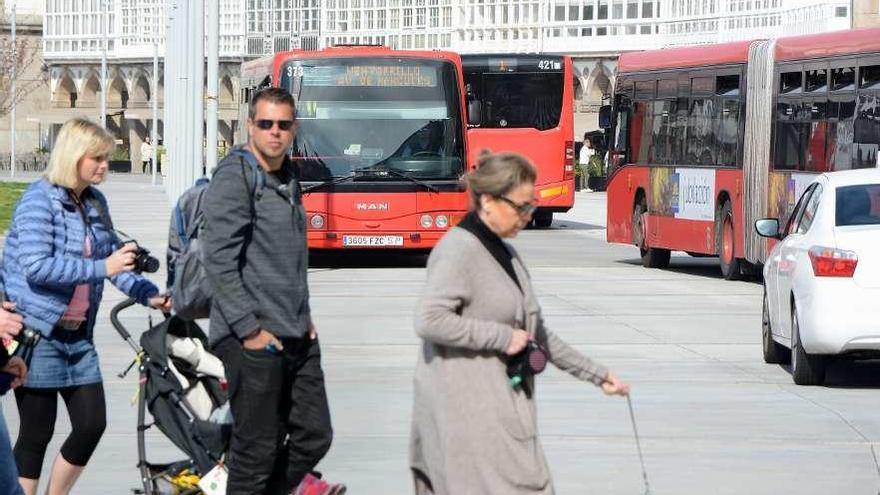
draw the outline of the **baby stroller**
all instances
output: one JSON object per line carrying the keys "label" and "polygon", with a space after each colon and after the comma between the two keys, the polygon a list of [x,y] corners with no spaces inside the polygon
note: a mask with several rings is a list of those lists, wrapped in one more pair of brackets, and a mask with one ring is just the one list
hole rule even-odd
{"label": "baby stroller", "polygon": [[[199,480],[223,461],[231,431],[231,418],[228,413],[222,363],[204,349],[207,339],[203,331],[193,322],[183,320],[173,316],[150,328],[141,335],[139,345],[118,319],[119,312],[134,305],[134,299],[126,299],[111,310],[111,323],[121,336],[135,351],[136,357],[126,370],[119,374],[122,379],[137,363],[139,372],[137,425],[138,463],[143,489],[133,491],[147,495],[178,495],[202,493],[198,486]],[[157,464],[149,462],[146,455],[145,432],[155,425],[170,441],[190,457],[176,462]],[[146,424],[147,409],[153,418],[153,423]]]}

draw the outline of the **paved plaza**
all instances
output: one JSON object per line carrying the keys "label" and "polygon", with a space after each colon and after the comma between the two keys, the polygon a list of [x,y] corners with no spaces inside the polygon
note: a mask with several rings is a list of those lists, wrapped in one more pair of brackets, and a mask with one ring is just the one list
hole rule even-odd
{"label": "paved plaza", "polygon": [[[642,269],[636,248],[605,243],[605,194],[578,193],[574,211],[557,217],[552,229],[526,231],[514,242],[531,269],[549,327],[586,354],[604,363],[632,385],[634,406],[653,495],[756,494],[878,494],[880,478],[875,452],[880,450],[880,362],[836,363],[829,368],[828,387],[795,387],[787,367],[765,365],[761,359],[761,285],[755,282],[726,282],[719,277],[716,260],[674,256],[670,270]],[[344,481],[353,495],[412,494],[406,459],[412,395],[412,378],[418,345],[413,329],[413,313],[424,279],[423,257],[359,257],[321,259],[310,271],[313,314],[320,334],[335,436],[333,447],[319,467],[330,479]],[[600,494],[627,495],[645,493],[625,399],[607,397],[594,387],[551,369],[538,379],[537,397],[540,433],[560,495]],[[109,427],[75,492],[79,494],[124,494],[137,485],[134,396],[137,373],[117,377],[134,356],[108,323],[109,309],[124,298],[117,290],[106,291],[96,332],[108,397]],[[162,271],[151,278],[164,286],[164,255],[170,206],[164,193],[144,176],[112,175],[102,189],[108,197],[116,226],[163,259]],[[173,459],[176,451],[160,434],[153,433],[148,444],[154,460]],[[135,334],[147,327],[148,310],[138,308],[125,312],[123,320]],[[18,420],[11,394],[1,401],[13,435],[17,434]],[[69,430],[63,411],[49,452],[54,455]]]}

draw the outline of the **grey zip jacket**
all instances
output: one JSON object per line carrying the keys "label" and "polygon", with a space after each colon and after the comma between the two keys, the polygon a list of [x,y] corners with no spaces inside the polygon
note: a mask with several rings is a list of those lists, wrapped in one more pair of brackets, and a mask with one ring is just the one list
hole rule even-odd
{"label": "grey zip jacket", "polygon": [[[257,161],[247,148],[237,147],[217,166],[204,199],[205,223],[200,234],[203,261],[209,282],[213,288],[210,327],[210,343],[215,344],[230,334],[241,340],[261,328],[280,338],[302,338],[307,332],[310,319],[309,293],[307,282],[308,255],[306,232],[306,218],[297,181],[282,182],[282,173],[266,173],[257,166],[265,178],[265,186],[255,192],[255,174],[247,160]],[[286,158],[282,169],[290,179],[295,175],[292,164]]]}

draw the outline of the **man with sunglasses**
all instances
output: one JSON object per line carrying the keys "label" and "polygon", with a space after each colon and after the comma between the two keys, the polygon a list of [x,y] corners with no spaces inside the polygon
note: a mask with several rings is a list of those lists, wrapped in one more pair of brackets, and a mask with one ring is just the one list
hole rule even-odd
{"label": "man with sunglasses", "polygon": [[307,278],[308,258],[305,215],[295,170],[287,153],[296,133],[295,108],[292,96],[285,89],[267,88],[254,95],[249,106],[248,124],[249,138],[247,145],[234,148],[215,170],[202,207],[206,221],[200,234],[203,262],[212,291],[210,340],[225,366],[232,414],[234,420],[228,463],[227,493],[258,494],[328,495],[344,493],[344,485],[327,483],[312,471],[331,446],[332,432],[316,330],[311,318]]}

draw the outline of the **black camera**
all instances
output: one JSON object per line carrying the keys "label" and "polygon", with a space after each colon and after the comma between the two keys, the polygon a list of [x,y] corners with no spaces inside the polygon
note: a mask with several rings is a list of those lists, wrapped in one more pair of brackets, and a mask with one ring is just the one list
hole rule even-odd
{"label": "black camera", "polygon": [[134,271],[139,273],[144,272],[149,273],[153,273],[157,272],[160,266],[159,260],[151,255],[149,250],[140,246],[137,242],[133,242],[136,248],[135,253],[134,267]]}
{"label": "black camera", "polygon": [[27,327],[23,327],[21,331],[13,339],[19,343],[12,355],[22,358],[28,367],[30,367],[30,363],[33,355],[34,349],[43,336],[37,330]]}
{"label": "black camera", "polygon": [[509,359],[507,366],[507,374],[510,379],[510,383],[512,387],[516,388],[522,385],[526,378],[539,374],[544,370],[548,361],[548,353],[542,346],[533,340],[529,340],[527,346],[519,353]]}

